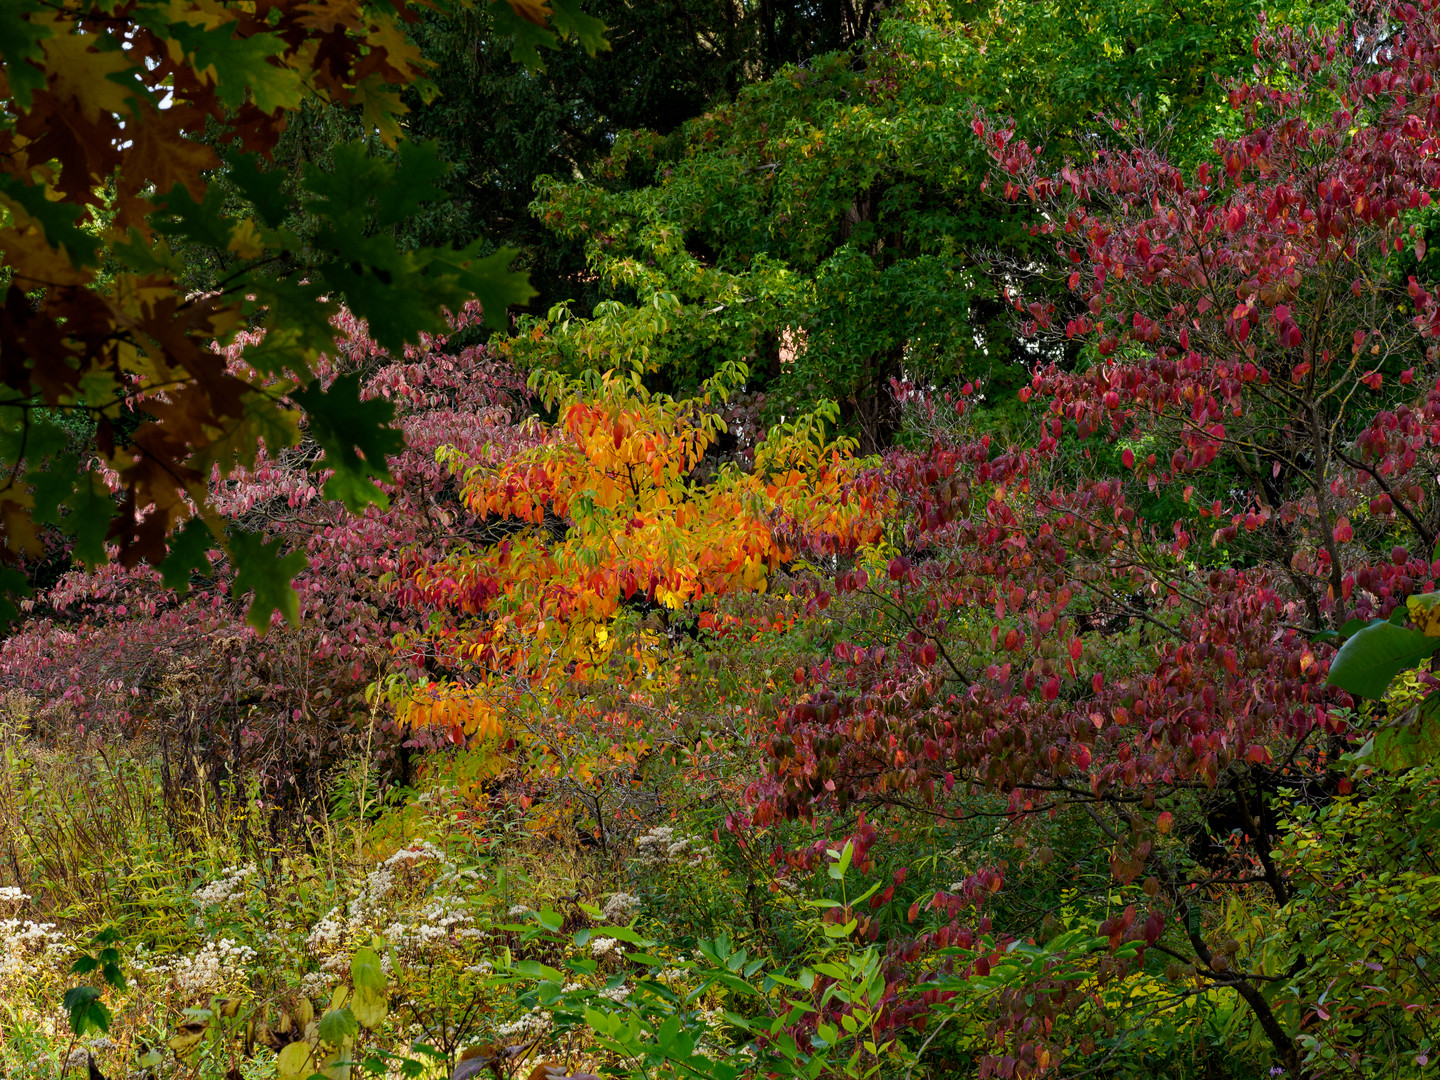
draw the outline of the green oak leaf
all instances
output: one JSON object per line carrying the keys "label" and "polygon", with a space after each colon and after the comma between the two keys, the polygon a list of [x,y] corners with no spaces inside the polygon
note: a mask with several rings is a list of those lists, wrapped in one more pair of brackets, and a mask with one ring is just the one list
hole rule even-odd
{"label": "green oak leaf", "polygon": [[46,86],[46,77],[43,68],[25,61],[32,60],[43,63],[44,54],[39,42],[54,35],[48,26],[24,19],[25,5],[7,2],[0,4],[0,58],[3,58],[10,95],[21,110],[29,111],[33,100],[33,92]]}
{"label": "green oak leaf", "polygon": [[272,229],[279,229],[292,208],[292,202],[285,190],[288,175],[280,169],[261,169],[261,156],[257,153],[230,156],[227,160],[228,176],[244,194],[253,206],[263,222]]}
{"label": "green oak leaf", "polygon": [[221,101],[232,110],[243,104],[247,90],[257,107],[266,113],[298,107],[305,93],[300,72],[268,63],[271,57],[283,55],[286,49],[285,42],[271,33],[259,33],[243,38],[234,35],[234,23],[227,23],[208,29],[200,25],[178,22],[168,26],[168,36],[181,44],[197,73],[212,82]]}
{"label": "green oak leaf", "polygon": [[388,505],[388,500],[375,484],[373,479],[388,480],[390,476],[385,458],[403,449],[403,436],[390,426],[395,410],[389,401],[379,398],[362,401],[360,397],[360,377],[358,373],[350,373],[335,380],[327,390],[317,384],[290,396],[306,412],[311,433],[324,450],[324,456],[318,467],[335,470],[323,488],[326,497],[340,500],[354,513],[370,503]]}
{"label": "green oak leaf", "polygon": [[543,72],[545,67],[539,53],[539,48],[556,49],[560,48],[556,33],[548,28],[539,26],[519,17],[506,0],[492,0],[487,9],[496,35],[500,37],[513,37],[510,52],[511,60],[520,63],[532,72]]}
{"label": "green oak leaf", "polygon": [[228,538],[229,553],[236,570],[233,592],[236,597],[252,591],[254,595],[247,613],[247,622],[262,635],[268,631],[272,613],[278,610],[292,627],[299,622],[298,596],[291,584],[294,577],[309,564],[303,552],[295,551],[281,556],[282,541],[276,540],[266,543],[258,533],[234,532]]}
{"label": "green oak leaf", "polygon": [[180,236],[193,242],[225,250],[230,243],[233,223],[224,213],[224,195],[219,185],[210,186],[206,191],[202,202],[197,204],[183,185],[177,184],[169,193],[156,201],[159,208],[152,221],[157,232],[170,236]]}
{"label": "green oak leaf", "polygon": [[170,537],[169,553],[160,566],[163,586],[184,596],[189,590],[189,579],[196,572],[207,576],[213,574],[213,567],[208,556],[209,551],[217,545],[204,521],[199,518],[191,518]]}
{"label": "green oak leaf", "polygon": [[78,560],[89,567],[99,566],[107,561],[105,542],[116,507],[115,499],[109,488],[97,473],[87,471],[78,478],[72,493],[61,501],[70,510],[61,520],[60,529],[74,539],[73,554]]}
{"label": "green oak leaf", "polygon": [[363,214],[375,226],[380,228],[400,223],[425,205],[443,200],[447,193],[438,183],[450,170],[441,158],[436,142],[401,142],[391,162],[369,153],[361,143],[337,146],[333,152],[333,169],[325,170],[313,165],[306,168],[301,186],[315,198],[307,199],[307,210],[327,220],[344,233],[359,236],[352,223],[356,214]]}
{"label": "green oak leaf", "polygon": [[549,0],[553,13],[551,22],[563,36],[576,38],[591,57],[599,51],[610,51],[611,46],[604,36],[606,27],[601,19],[585,14],[577,0]]}
{"label": "green oak leaf", "polygon": [[486,324],[497,329],[505,328],[505,312],[510,305],[523,304],[538,293],[531,285],[527,274],[508,269],[520,252],[512,248],[500,248],[487,255],[482,254],[483,244],[478,240],[463,249],[433,251],[430,255],[431,273],[438,269],[455,274],[465,290],[479,299],[484,312]]}

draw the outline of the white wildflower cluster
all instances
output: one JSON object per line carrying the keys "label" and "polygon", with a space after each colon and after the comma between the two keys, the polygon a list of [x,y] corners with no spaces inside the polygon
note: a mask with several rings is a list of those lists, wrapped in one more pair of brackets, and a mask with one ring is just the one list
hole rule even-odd
{"label": "white wildflower cluster", "polygon": [[320,921],[315,924],[307,938],[307,945],[313,951],[318,953],[339,947],[343,944],[350,928],[345,921],[340,908],[336,907],[331,909]]}
{"label": "white wildflower cluster", "polygon": [[617,1004],[625,1002],[631,994],[631,988],[621,985],[616,987],[601,989],[598,993],[599,996]]}
{"label": "white wildflower cluster", "polygon": [[537,1038],[548,1033],[553,1023],[551,1014],[536,1006],[528,1013],[521,1016],[514,1021],[497,1027],[496,1034],[501,1040],[515,1038],[526,1039]]}
{"label": "white wildflower cluster", "polygon": [[134,950],[127,959],[128,966],[136,972],[142,972],[158,976],[169,977],[175,957],[163,958],[156,958],[152,952],[143,942],[135,946]]}
{"label": "white wildflower cluster", "polygon": [[310,972],[301,978],[300,989],[302,995],[311,998],[327,998],[339,980],[338,975],[325,971]]}
{"label": "white wildflower cluster", "polygon": [[196,955],[179,957],[171,967],[171,973],[181,991],[188,994],[213,993],[242,978],[246,969],[256,958],[256,950],[227,938],[207,942]]}
{"label": "white wildflower cluster", "polygon": [[684,981],[688,973],[683,969],[672,967],[668,967],[661,970],[658,977],[661,981],[670,982]]}
{"label": "white wildflower cluster", "polygon": [[623,892],[616,892],[611,895],[603,909],[603,915],[609,923],[617,925],[628,924],[639,911],[641,904],[639,897]]}
{"label": "white wildflower cluster", "polygon": [[608,937],[598,937],[590,940],[589,947],[592,956],[599,958],[613,954],[618,957],[619,953],[617,939]]}
{"label": "white wildflower cluster", "polygon": [[0,919],[0,983],[10,979],[20,979],[40,975],[41,968],[67,948],[64,937],[51,923],[37,923],[30,920]]}
{"label": "white wildflower cluster", "polygon": [[484,933],[474,926],[474,916],[450,897],[436,897],[429,902],[407,922],[393,921],[384,931],[385,936],[400,949],[422,950],[440,943],[481,937]]}
{"label": "white wildflower cluster", "polygon": [[507,917],[513,919],[523,918],[531,913],[531,909],[523,904],[517,904],[510,907],[507,912]]}
{"label": "white wildflower cluster", "polygon": [[481,960],[476,963],[468,966],[464,970],[468,973],[479,976],[490,974],[493,970],[493,966],[489,961]]}
{"label": "white wildflower cluster", "polygon": [[674,829],[668,826],[656,826],[637,839],[637,861],[643,866],[651,867],[678,864],[694,867],[700,866],[711,857],[711,849],[695,837],[677,836]]}
{"label": "white wildflower cluster", "polygon": [[418,840],[392,854],[381,864],[384,869],[402,868],[430,862],[441,864],[448,863],[442,851],[426,840]]}
{"label": "white wildflower cluster", "polygon": [[9,908],[16,909],[30,900],[31,896],[15,886],[0,887],[0,904]]}
{"label": "white wildflower cluster", "polygon": [[244,866],[231,866],[224,869],[220,877],[198,889],[193,898],[204,908],[227,905],[232,901],[243,897],[248,879],[256,873],[255,865],[251,863]]}
{"label": "white wildflower cluster", "polygon": [[424,880],[420,874],[422,868],[439,870],[437,881],[458,882],[478,875],[456,872],[440,850],[428,841],[420,840],[395,852],[367,874],[355,897],[342,907],[333,908],[312,927],[306,943],[313,953],[322,954],[347,949],[354,939],[365,937],[364,931],[379,929],[388,918],[395,925],[393,908],[408,886],[413,886]]}

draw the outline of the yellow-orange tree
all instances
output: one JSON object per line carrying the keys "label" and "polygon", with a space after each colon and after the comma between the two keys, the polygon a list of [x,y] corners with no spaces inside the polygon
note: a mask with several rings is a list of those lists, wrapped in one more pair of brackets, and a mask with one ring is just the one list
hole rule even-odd
{"label": "yellow-orange tree", "polygon": [[[577,379],[540,371],[530,382],[556,421],[538,428],[532,446],[500,463],[483,463],[441,450],[462,484],[462,498],[472,511],[490,518],[498,539],[488,546],[461,548],[443,559],[418,565],[398,583],[405,596],[442,610],[428,626],[398,639],[397,646],[441,675],[435,682],[398,691],[400,713],[411,725],[444,727],[453,740],[521,733],[505,719],[527,713],[526,698],[562,721],[585,711],[579,692],[603,683],[626,690],[634,703],[650,702],[671,681],[670,646],[701,618],[715,598],[733,590],[764,590],[774,569],[804,554],[802,537],[825,536],[827,544],[869,543],[879,538],[882,506],[849,490],[857,465],[848,440],[827,441],[824,428],[834,406],[771,430],[755,448],[753,469],[717,460],[712,451],[725,426],[719,408],[747,375],[744,365],[730,364],[690,399],[648,392],[635,374],[591,372]],[[541,725],[538,740],[521,739],[543,760],[587,777],[594,763],[578,762],[555,744],[557,729]],[[625,762],[645,744],[631,739]]]}

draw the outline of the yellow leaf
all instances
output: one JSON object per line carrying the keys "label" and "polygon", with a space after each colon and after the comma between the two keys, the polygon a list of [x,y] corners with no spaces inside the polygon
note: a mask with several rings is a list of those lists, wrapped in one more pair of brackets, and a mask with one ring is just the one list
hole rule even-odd
{"label": "yellow leaf", "polygon": [[12,267],[17,280],[35,285],[84,285],[93,276],[87,271],[76,269],[64,252],[51,246],[37,227],[28,226],[18,229],[13,227],[0,229],[0,256],[5,264]]}
{"label": "yellow leaf", "polygon": [[388,1012],[388,1003],[383,993],[370,987],[359,987],[350,1000],[350,1008],[357,1021],[366,1028],[374,1030],[382,1023]]}
{"label": "yellow leaf", "polygon": [[294,1042],[283,1048],[277,1057],[277,1080],[300,1080],[309,1075],[309,1065],[312,1055],[311,1047],[306,1042]]}
{"label": "yellow leaf", "polygon": [[353,92],[354,100],[362,106],[364,124],[378,133],[386,146],[393,148],[401,135],[398,117],[409,111],[396,92],[383,89],[383,81],[380,75],[372,74],[359,82]]}
{"label": "yellow leaf", "polygon": [[254,259],[263,254],[265,249],[258,230],[253,220],[247,218],[236,225],[232,232],[227,248],[243,259]]}
{"label": "yellow leaf", "polygon": [[41,42],[46,61],[45,66],[52,90],[61,100],[75,100],[82,115],[90,124],[98,123],[101,112],[118,113],[126,111],[133,94],[132,90],[108,77],[131,72],[136,66],[121,49],[104,52],[95,51],[93,46],[106,38],[93,33],[73,33],[74,22],[56,17],[36,20],[47,23],[54,34]]}
{"label": "yellow leaf", "polygon": [[201,1040],[204,1034],[204,1025],[198,1024],[192,1024],[170,1039],[166,1045],[179,1057],[183,1057],[195,1048]]}

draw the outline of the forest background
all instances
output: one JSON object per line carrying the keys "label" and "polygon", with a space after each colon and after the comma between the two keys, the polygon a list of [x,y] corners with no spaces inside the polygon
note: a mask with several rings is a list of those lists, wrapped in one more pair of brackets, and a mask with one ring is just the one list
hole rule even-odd
{"label": "forest background", "polygon": [[1440,327],[1433,199],[1440,187],[1440,5],[1399,3],[917,2],[403,3],[5,0],[0,9],[0,457],[0,581],[10,600],[0,664],[0,1065],[6,1076],[468,1077],[1428,1076],[1437,1021],[1440,573]]}

